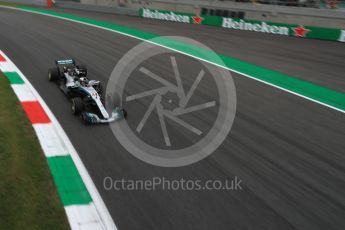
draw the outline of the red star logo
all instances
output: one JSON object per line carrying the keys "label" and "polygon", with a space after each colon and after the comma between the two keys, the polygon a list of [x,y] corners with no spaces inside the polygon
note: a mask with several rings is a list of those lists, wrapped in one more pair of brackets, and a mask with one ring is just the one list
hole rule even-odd
{"label": "red star logo", "polygon": [[201,22],[202,22],[204,18],[203,18],[199,16],[193,16],[192,19],[193,19],[193,23],[196,24],[201,24]]}
{"label": "red star logo", "polygon": [[306,35],[310,30],[305,28],[303,27],[305,26],[299,26],[294,28],[293,27],[294,32],[294,36],[299,37],[305,37]]}

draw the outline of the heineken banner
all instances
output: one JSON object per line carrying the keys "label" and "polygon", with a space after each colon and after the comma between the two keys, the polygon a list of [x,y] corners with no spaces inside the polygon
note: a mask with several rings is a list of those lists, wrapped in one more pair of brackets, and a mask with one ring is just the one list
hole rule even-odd
{"label": "heineken banner", "polygon": [[345,30],[336,29],[330,28],[325,28],[310,26],[297,25],[281,23],[275,23],[262,21],[225,18],[217,16],[200,16],[192,14],[169,11],[155,10],[142,8],[139,12],[141,17],[161,20],[177,22],[184,23],[199,24],[222,27],[228,29],[251,31],[265,33],[281,35],[286,36],[291,36],[311,38],[338,41],[345,42]]}

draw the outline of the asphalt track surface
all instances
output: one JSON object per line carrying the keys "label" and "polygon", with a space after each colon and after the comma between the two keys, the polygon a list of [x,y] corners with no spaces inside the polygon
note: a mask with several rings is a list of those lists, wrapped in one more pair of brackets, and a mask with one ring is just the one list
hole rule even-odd
{"label": "asphalt track surface", "polygon": [[[344,155],[345,115],[341,113],[236,74],[232,73],[237,91],[237,111],[232,130],[222,145],[209,157],[193,165],[177,168],[161,168],[144,163],[131,155],[114,138],[108,126],[84,126],[77,117],[71,115],[70,104],[56,86],[47,81],[47,69],[57,57],[75,57],[77,61],[88,64],[89,74],[94,78],[106,82],[116,62],[140,41],[114,33],[74,23],[39,15],[0,8],[0,47],[22,71],[42,96],[65,130],[81,157],[119,229],[313,229],[343,229],[345,222],[345,159]],[[343,80],[345,48],[342,43],[280,37],[240,31],[226,31],[210,27],[198,27],[173,23],[161,23],[149,20],[91,13],[79,13],[108,20],[164,35],[183,35],[197,39],[217,51],[277,70],[341,91],[345,89]],[[149,179],[156,176],[171,179],[230,179],[236,176],[243,181],[241,191],[108,191],[103,188],[103,179],[108,176],[117,179]],[[195,71],[190,66],[190,59],[181,55],[175,55],[187,76],[195,76]],[[147,64],[158,74],[163,75],[171,69],[162,59],[162,63]],[[137,86],[131,86],[133,91],[152,86],[141,80]],[[129,114],[141,114],[143,106],[130,107]],[[207,124],[210,120],[197,117],[200,125]],[[171,129],[175,136],[182,137],[178,131]],[[149,133],[153,139],[159,134]]]}

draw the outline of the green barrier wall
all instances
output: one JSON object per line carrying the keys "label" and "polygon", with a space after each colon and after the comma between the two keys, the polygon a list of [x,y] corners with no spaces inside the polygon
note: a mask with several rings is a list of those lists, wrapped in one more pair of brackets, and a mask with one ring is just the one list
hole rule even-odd
{"label": "green barrier wall", "polygon": [[336,41],[345,42],[345,30],[338,29],[332,28],[325,28],[319,27],[290,24],[280,23],[275,23],[263,21],[249,20],[226,18],[215,16],[200,16],[187,13],[175,12],[171,11],[167,11],[148,9],[142,8],[139,12],[140,16],[146,18],[169,21],[184,23],[199,24],[221,27],[228,29],[242,30],[266,33],[275,34],[285,36],[291,36]]}

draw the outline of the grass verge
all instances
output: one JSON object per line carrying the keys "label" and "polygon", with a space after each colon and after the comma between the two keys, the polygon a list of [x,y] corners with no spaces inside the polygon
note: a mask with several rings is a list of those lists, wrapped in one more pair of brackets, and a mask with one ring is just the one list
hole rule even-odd
{"label": "grass verge", "polygon": [[34,131],[8,81],[0,71],[0,175],[0,229],[69,229],[69,225],[62,204],[60,200],[46,161]]}

